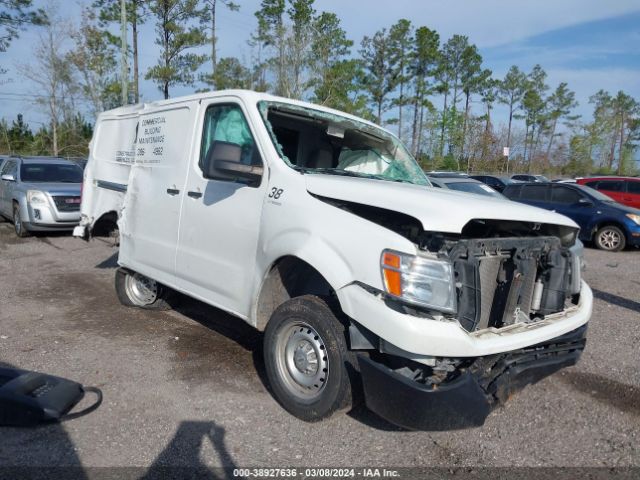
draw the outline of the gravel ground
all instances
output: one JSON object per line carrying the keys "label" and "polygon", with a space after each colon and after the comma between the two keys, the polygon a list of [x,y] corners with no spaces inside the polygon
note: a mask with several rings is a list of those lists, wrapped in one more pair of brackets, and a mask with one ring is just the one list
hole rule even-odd
{"label": "gravel ground", "polygon": [[527,388],[491,414],[484,427],[453,432],[408,432],[397,429],[362,408],[316,424],[306,424],[287,414],[271,397],[265,385],[258,332],[220,311],[189,299],[176,311],[149,312],[121,307],[112,288],[117,251],[102,241],[85,242],[65,235],[38,236],[18,241],[7,222],[0,225],[0,363],[55,374],[102,388],[104,404],[91,415],[62,424],[32,429],[0,428],[0,466],[197,466],[255,467],[324,466],[443,466],[640,466],[640,250],[609,254],[587,248],[585,278],[593,288],[596,299],[587,348],[579,364]]}

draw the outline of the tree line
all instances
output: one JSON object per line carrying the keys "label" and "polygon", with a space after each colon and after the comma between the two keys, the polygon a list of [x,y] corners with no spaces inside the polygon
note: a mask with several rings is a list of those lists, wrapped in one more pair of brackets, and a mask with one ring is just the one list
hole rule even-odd
{"label": "tree line", "polygon": [[[244,88],[315,102],[366,118],[395,131],[425,168],[502,172],[515,170],[573,175],[592,173],[637,173],[635,158],[640,135],[640,102],[624,92],[597,91],[588,99],[594,113],[588,122],[574,113],[578,104],[567,82],[549,85],[544,67],[537,65],[527,72],[514,64],[501,79],[486,67],[478,47],[462,34],[444,40],[435,30],[402,19],[355,42],[349,37],[336,13],[316,10],[314,0],[263,0],[254,15],[258,23],[248,42],[249,58],[237,56],[218,58],[216,29],[218,11],[239,12],[240,5],[229,0],[126,0],[127,22],[130,40],[129,103],[140,102],[140,81],[153,82],[166,99],[177,86],[188,86],[197,91]],[[5,51],[23,28],[39,28],[39,41],[34,45],[28,63],[17,66],[18,74],[36,88],[31,100],[42,107],[49,120],[34,132],[21,118],[0,121],[0,152],[86,155],[84,140],[91,137],[90,123],[100,111],[120,106],[119,40],[120,0],[96,0],[82,10],[81,18],[75,24],[59,17],[54,3],[44,10],[34,9],[30,0],[9,0],[0,6],[0,52]],[[156,56],[156,63],[140,73],[140,26],[150,22],[155,27],[155,44],[146,50]],[[498,119],[493,109],[500,104],[504,113]],[[509,159],[503,155],[503,147],[509,147]]]}

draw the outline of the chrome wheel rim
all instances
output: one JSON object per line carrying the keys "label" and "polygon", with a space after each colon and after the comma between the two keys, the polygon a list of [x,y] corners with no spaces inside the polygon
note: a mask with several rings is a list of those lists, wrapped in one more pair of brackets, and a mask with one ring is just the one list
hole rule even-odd
{"label": "chrome wheel rim", "polygon": [[605,230],[599,234],[599,242],[604,248],[608,250],[612,250],[616,248],[620,245],[621,239],[620,235],[616,231],[612,230]]}
{"label": "chrome wheel rim", "polygon": [[153,280],[137,273],[126,274],[125,287],[127,294],[131,301],[137,305],[142,306],[151,304],[157,299],[158,293],[158,284]]}
{"label": "chrome wheel rim", "polygon": [[276,343],[276,363],[278,374],[287,390],[290,394],[303,401],[314,401],[320,396],[326,385],[329,373],[329,367],[328,354],[323,340],[317,332],[307,323],[301,321],[297,321],[291,325],[287,326],[278,336]]}

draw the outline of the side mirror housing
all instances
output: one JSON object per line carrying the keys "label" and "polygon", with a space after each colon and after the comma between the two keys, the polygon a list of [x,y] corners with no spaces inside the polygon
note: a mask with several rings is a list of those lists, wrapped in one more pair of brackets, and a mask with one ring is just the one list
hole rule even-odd
{"label": "side mirror housing", "polygon": [[14,182],[16,181],[15,176],[11,174],[5,174],[1,176],[1,180],[7,181]]}
{"label": "side mirror housing", "polygon": [[595,204],[593,202],[588,199],[584,198],[581,198],[578,202],[578,204],[576,205],[583,207],[591,207]]}
{"label": "side mirror housing", "polygon": [[233,143],[220,141],[216,141],[211,145],[203,166],[203,175],[208,179],[228,180],[232,181],[240,179],[247,181],[250,186],[255,186],[259,184],[264,170],[262,165],[249,165],[242,163],[242,147]]}

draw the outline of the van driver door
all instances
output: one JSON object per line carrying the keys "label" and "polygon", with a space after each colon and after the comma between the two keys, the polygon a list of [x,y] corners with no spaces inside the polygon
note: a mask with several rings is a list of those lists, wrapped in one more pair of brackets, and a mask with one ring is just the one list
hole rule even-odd
{"label": "van driver door", "polygon": [[245,318],[250,316],[251,300],[247,292],[251,289],[255,266],[261,214],[267,182],[266,174],[257,183],[235,178],[205,178],[206,165],[217,145],[237,153],[237,161],[248,166],[263,166],[262,157],[256,139],[255,128],[240,102],[232,97],[203,102],[199,119],[200,147],[190,160],[186,186],[186,194],[182,204],[176,264],[176,275],[180,288],[205,301]]}

